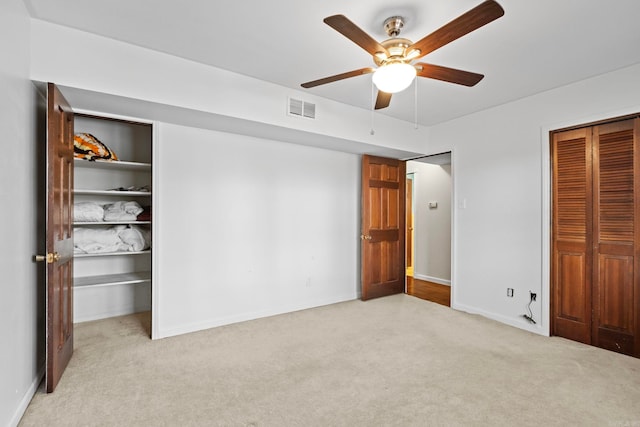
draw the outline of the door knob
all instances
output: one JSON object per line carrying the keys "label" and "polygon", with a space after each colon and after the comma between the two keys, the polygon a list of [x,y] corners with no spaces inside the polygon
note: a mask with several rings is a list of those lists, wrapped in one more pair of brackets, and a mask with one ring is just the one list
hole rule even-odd
{"label": "door knob", "polygon": [[46,263],[50,264],[59,261],[60,257],[58,253],[56,252],[52,252],[54,253],[48,253],[45,255],[35,255],[35,261],[38,262],[42,262],[46,261]]}
{"label": "door knob", "polygon": [[371,240],[372,238],[372,236],[371,235],[367,235],[361,234],[361,240]]}

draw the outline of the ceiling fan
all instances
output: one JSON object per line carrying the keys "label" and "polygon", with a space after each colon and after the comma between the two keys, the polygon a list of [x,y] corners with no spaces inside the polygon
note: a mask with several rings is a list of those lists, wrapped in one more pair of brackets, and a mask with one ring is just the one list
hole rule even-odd
{"label": "ceiling fan", "polygon": [[333,15],[324,19],[325,23],[358,45],[370,54],[378,68],[368,67],[339,74],[301,84],[302,88],[309,88],[361,75],[373,73],[373,81],[378,90],[375,109],[388,107],[393,93],[399,92],[407,88],[416,76],[435,79],[466,86],[475,86],[485,75],[446,67],[414,61],[479,28],[504,15],[504,9],[494,0],[487,0],[415,43],[407,39],[398,37],[404,24],[404,19],[399,16],[389,17],[384,23],[384,28],[390,38],[379,43],[343,15]]}

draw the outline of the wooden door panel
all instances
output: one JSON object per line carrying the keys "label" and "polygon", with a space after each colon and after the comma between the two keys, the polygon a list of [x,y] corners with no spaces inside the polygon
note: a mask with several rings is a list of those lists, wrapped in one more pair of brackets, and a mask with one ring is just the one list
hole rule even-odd
{"label": "wooden door panel", "polygon": [[559,252],[558,257],[558,298],[560,302],[557,316],[563,319],[583,323],[587,321],[590,308],[586,302],[587,300],[586,265],[584,253],[573,253]]}
{"label": "wooden door panel", "polygon": [[634,137],[634,120],[627,120],[593,127],[594,153],[594,200],[594,235],[596,240],[594,249],[597,254],[597,261],[594,266],[593,305],[593,323],[592,331],[594,344],[615,351],[628,354],[634,354],[637,308],[636,310],[637,274],[635,268],[638,244],[636,240],[638,221],[635,214],[636,206],[638,172],[637,168],[636,141]]}
{"label": "wooden door panel", "polygon": [[587,343],[591,343],[591,301],[588,278],[587,259],[584,248],[579,252],[558,250],[556,261],[555,293],[554,298],[556,302],[554,317],[554,334],[560,336],[577,341]]}
{"label": "wooden door panel", "polygon": [[403,292],[405,285],[405,238],[404,220],[405,210],[405,163],[398,160],[363,155],[362,174],[362,242],[361,246],[362,260],[362,300]]}
{"label": "wooden door panel", "polygon": [[377,242],[371,242],[368,246],[373,258],[377,258],[381,260],[381,262],[373,264],[371,270],[371,277],[372,283],[380,284],[399,280],[398,267],[397,259],[399,258],[397,251],[397,245],[394,243],[390,243],[387,241],[379,241]]}
{"label": "wooden door panel", "polygon": [[383,194],[383,199],[386,206],[383,212],[383,230],[398,230],[400,224],[399,217],[400,205],[404,206],[404,197],[400,196],[399,188],[391,189],[383,188],[381,190]]}
{"label": "wooden door panel", "polygon": [[635,340],[633,335],[626,334],[604,328],[599,328],[597,335],[597,341],[592,344],[601,348],[628,355],[639,357],[638,355],[634,354]]}
{"label": "wooden door panel", "polygon": [[600,277],[599,278],[599,299],[600,313],[598,327],[633,334],[633,257],[624,257],[618,256],[600,255],[599,260]]}
{"label": "wooden door panel", "polygon": [[590,201],[590,160],[587,153],[590,148],[590,141],[586,133],[572,131],[565,135],[559,134],[555,143],[555,167],[554,198],[556,208],[554,212],[556,220],[554,230],[559,241],[575,241],[586,242],[589,222],[587,205]]}
{"label": "wooden door panel", "polygon": [[370,213],[369,216],[369,227],[372,229],[382,229],[382,212],[380,207],[383,206],[383,195],[381,191],[377,188],[371,188],[366,190],[369,192],[369,202],[367,207]]}
{"label": "wooden door panel", "polygon": [[555,133],[552,138],[553,186],[553,226],[552,299],[552,334],[585,343],[591,343],[591,307],[592,303],[591,280],[591,261],[592,257],[590,232],[592,219],[591,212],[591,135],[583,129]]}
{"label": "wooden door panel", "polygon": [[633,126],[631,122],[629,126],[622,127],[616,123],[612,130],[610,126],[600,126],[595,128],[596,148],[594,155],[597,159],[598,167],[594,172],[596,177],[597,195],[595,208],[599,216],[598,227],[598,242],[623,242],[632,244],[634,240],[634,155]]}
{"label": "wooden door panel", "polygon": [[72,231],[73,187],[73,114],[69,105],[55,85],[49,83],[48,88],[47,143],[47,205],[46,248],[48,253],[55,255],[47,264],[46,284],[47,288],[47,330],[46,334],[47,362],[45,379],[47,392],[53,392],[73,353],[73,235]]}

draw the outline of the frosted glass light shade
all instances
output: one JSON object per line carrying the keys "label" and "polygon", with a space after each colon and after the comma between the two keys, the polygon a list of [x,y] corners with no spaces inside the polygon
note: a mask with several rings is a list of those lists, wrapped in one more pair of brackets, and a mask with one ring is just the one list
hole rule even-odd
{"label": "frosted glass light shade", "polygon": [[388,93],[394,93],[399,92],[407,88],[412,82],[416,76],[416,69],[411,65],[406,63],[399,62],[380,66],[374,73],[372,78],[373,82],[380,91]]}

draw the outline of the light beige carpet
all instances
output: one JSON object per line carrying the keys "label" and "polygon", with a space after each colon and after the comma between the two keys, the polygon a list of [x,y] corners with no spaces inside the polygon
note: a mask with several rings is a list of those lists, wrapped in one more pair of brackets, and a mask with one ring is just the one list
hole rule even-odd
{"label": "light beige carpet", "polygon": [[403,294],[365,302],[353,301],[218,328],[156,341],[149,340],[146,316],[128,316],[76,325],[76,351],[55,393],[48,395],[38,392],[24,415],[21,426],[444,426],[640,426],[640,360],[558,338],[543,337]]}

